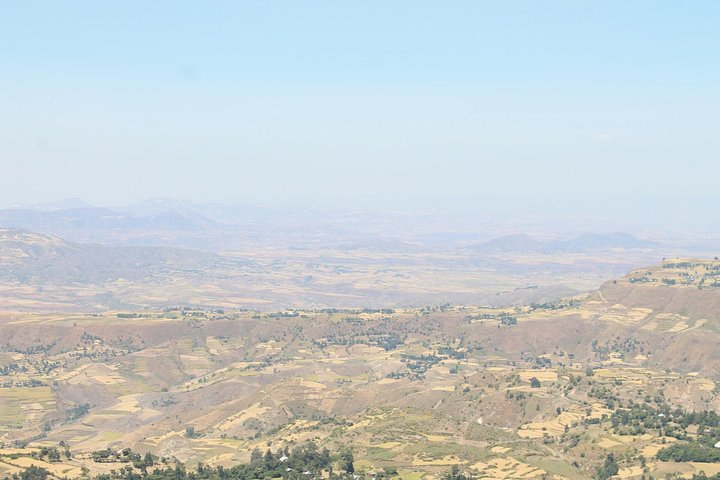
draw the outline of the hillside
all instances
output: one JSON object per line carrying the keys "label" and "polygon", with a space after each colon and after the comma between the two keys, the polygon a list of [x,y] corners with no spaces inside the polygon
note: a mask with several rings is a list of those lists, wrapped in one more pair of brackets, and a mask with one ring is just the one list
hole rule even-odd
{"label": "hillside", "polygon": [[[99,474],[114,466],[96,463],[87,455],[96,450],[129,448],[183,461],[227,466],[248,460],[253,448],[276,450],[311,439],[335,452],[352,444],[358,469],[368,472],[394,467],[403,478],[438,475],[454,465],[471,474],[492,478],[591,478],[610,452],[616,455],[622,478],[720,471],[720,464],[661,460],[658,455],[668,444],[692,445],[720,432],[680,412],[719,411],[720,356],[716,346],[720,340],[720,288],[713,286],[720,261],[672,260],[607,283],[598,292],[562,300],[501,309],[469,306],[387,310],[287,310],[272,312],[184,309],[109,312],[89,315],[3,313],[0,322],[0,384],[0,443],[30,449],[67,443],[76,457],[63,464],[68,473],[84,466]],[[18,461],[0,461],[0,473],[18,471]],[[672,418],[660,426],[654,419],[661,414]]]}
{"label": "hillside", "polygon": [[[270,310],[284,308],[403,308],[446,303],[503,306],[552,301],[565,296],[595,288],[606,280],[658,256],[654,250],[631,249],[614,251],[584,250],[551,253],[475,252],[462,246],[425,245],[413,240],[387,236],[352,237],[351,242],[341,235],[310,246],[286,246],[254,240],[239,248],[217,252],[164,246],[133,245],[154,239],[152,231],[119,243],[87,243],[15,228],[0,228],[0,289],[4,290],[5,309],[36,312],[81,311],[101,312],[110,309],[163,308],[180,305],[203,308],[244,308]],[[170,237],[183,236],[160,221],[155,226]],[[67,210],[38,210],[33,215],[69,215]],[[168,215],[167,223],[172,224],[173,213]],[[117,231],[127,231],[121,223]],[[288,233],[288,243],[294,234]]]}
{"label": "hillside", "polygon": [[75,206],[71,208],[55,208],[52,206],[38,209],[22,208],[0,210],[0,225],[10,228],[48,233],[78,242],[133,246],[158,246],[214,250],[213,242],[217,237],[226,233],[227,227],[196,212],[165,209],[141,215],[128,211],[88,206]]}
{"label": "hillside", "polygon": [[14,229],[0,228],[0,280],[24,283],[30,285],[34,283],[61,284],[83,283],[90,284],[116,281],[120,279],[138,281],[155,277],[171,272],[195,271],[205,269],[219,263],[220,257],[209,253],[158,247],[116,247],[104,245],[69,242],[58,237]]}

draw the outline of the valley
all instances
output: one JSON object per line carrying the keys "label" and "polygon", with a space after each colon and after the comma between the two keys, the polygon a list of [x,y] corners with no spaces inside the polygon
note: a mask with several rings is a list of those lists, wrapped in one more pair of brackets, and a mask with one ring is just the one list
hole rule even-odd
{"label": "valley", "polygon": [[672,460],[683,452],[665,452],[672,445],[706,445],[720,434],[716,417],[692,417],[692,412],[719,412],[720,351],[716,348],[720,339],[720,262],[676,258],[607,282],[598,291],[547,301],[498,308],[448,304],[426,308],[290,309],[270,311],[188,307],[171,307],[83,314],[6,311],[0,314],[0,476],[21,472],[41,450],[66,445],[73,456],[44,465],[58,477],[109,472],[117,465],[93,461],[93,451],[130,449],[190,465],[229,466],[250,460],[253,450],[276,450],[312,441],[335,452],[351,446],[357,470],[366,474],[390,471],[405,479],[435,478],[454,468],[480,478],[592,478],[611,453],[621,478],[720,473],[720,461]]}
{"label": "valley", "polygon": [[[524,237],[511,239],[503,237],[483,244],[421,241],[411,235],[397,238],[392,231],[375,232],[361,245],[349,243],[341,232],[302,247],[291,247],[281,242],[256,243],[220,252],[167,246],[80,243],[52,235],[12,228],[0,228],[0,290],[4,310],[53,313],[92,312],[170,308],[178,305],[206,309],[247,309],[269,311],[290,308],[400,308],[442,304],[504,306],[552,301],[564,296],[586,291],[637,266],[658,261],[671,248],[620,235],[583,235],[572,241],[556,242],[538,242]],[[239,240],[231,236],[224,238],[228,246]],[[512,250],[498,248],[500,244],[512,245]]]}

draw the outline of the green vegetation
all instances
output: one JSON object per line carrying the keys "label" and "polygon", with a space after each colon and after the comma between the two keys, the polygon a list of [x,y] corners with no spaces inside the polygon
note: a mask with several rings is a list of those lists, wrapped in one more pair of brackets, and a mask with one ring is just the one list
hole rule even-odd
{"label": "green vegetation", "polygon": [[607,456],[602,466],[598,470],[598,478],[601,480],[605,480],[615,475],[619,472],[619,467],[615,459],[614,455],[611,453],[607,455]]}
{"label": "green vegetation", "polygon": [[[688,412],[680,408],[672,408],[663,403],[656,408],[646,403],[631,403],[628,408],[617,409],[610,418],[611,423],[617,433],[621,435],[633,435],[642,434],[649,430],[654,430],[666,436],[673,437],[679,440],[686,440],[691,438],[687,427],[696,426],[698,442],[707,447],[711,447],[720,440],[720,416],[714,411]],[[655,399],[659,403],[663,402],[662,396]]]}
{"label": "green vegetation", "polygon": [[688,462],[700,462],[709,463],[720,462],[720,449],[706,446],[698,442],[689,442],[691,443],[676,444],[661,450],[657,453],[657,459],[663,461]]}
{"label": "green vegetation", "polygon": [[711,476],[707,476],[704,472],[700,472],[699,474],[693,474],[691,480],[720,480],[720,473]]}
{"label": "green vegetation", "polygon": [[69,422],[83,417],[89,413],[90,406],[87,402],[83,404],[79,405],[66,410],[66,420]]}
{"label": "green vegetation", "polygon": [[[45,468],[36,467],[35,465],[31,465],[20,474],[19,479],[22,480],[46,480],[48,477],[48,472]],[[12,479],[15,480],[15,475]]]}
{"label": "green vegetation", "polygon": [[[243,480],[276,478],[291,479],[328,477],[342,479],[354,474],[353,453],[348,449],[344,449],[334,458],[327,449],[319,449],[315,443],[309,442],[298,446],[291,450],[285,449],[274,453],[268,449],[264,454],[257,448],[252,452],[250,463],[239,464],[229,468],[219,467],[215,468],[200,464],[192,471],[179,462],[172,465],[158,463],[158,458],[150,454],[143,456],[127,448],[118,453],[108,450],[98,451],[93,454],[94,461],[106,463],[111,462],[128,463],[125,467],[115,470],[111,473],[94,476],[94,480],[137,480],[141,479],[158,480]],[[29,467],[18,476],[5,477],[14,480],[45,480],[48,476],[47,470],[33,465]]]}

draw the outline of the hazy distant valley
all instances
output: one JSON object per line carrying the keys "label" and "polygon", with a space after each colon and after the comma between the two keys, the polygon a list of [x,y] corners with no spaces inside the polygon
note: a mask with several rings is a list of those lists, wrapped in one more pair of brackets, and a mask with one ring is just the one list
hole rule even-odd
{"label": "hazy distant valley", "polygon": [[711,255],[712,241],[699,242],[696,237],[654,239],[625,233],[567,233],[567,240],[548,237],[549,226],[528,225],[526,233],[508,229],[502,221],[482,215],[450,217],[431,211],[398,212],[293,210],[264,207],[232,207],[157,200],[115,209],[91,207],[78,200],[53,205],[0,210],[0,282],[6,308],[27,311],[101,311],[120,308],[161,308],[180,305],[196,307],[270,309],[285,308],[414,307],[447,303],[502,306],[553,300],[566,295],[587,291],[638,266],[659,262],[662,257]]}

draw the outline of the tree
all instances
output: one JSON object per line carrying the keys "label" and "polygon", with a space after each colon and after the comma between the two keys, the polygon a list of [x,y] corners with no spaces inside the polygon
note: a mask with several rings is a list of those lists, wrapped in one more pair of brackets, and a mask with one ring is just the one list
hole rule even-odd
{"label": "tree", "polygon": [[48,455],[48,461],[54,463],[54,462],[58,462],[61,460],[60,453],[57,449],[58,448],[53,448],[49,450]]}
{"label": "tree", "polygon": [[444,480],[469,480],[469,477],[460,472],[458,465],[453,465],[451,468],[443,477]]}
{"label": "tree", "polygon": [[532,377],[530,380],[530,386],[533,388],[540,388],[541,385],[539,379],[538,381],[537,377]]}
{"label": "tree", "polygon": [[261,451],[256,447],[251,453],[251,460],[250,460],[252,464],[256,464],[260,463],[263,459],[263,456]]}
{"label": "tree", "polygon": [[606,480],[611,477],[615,475],[619,472],[619,467],[612,453],[609,453],[606,458],[604,463],[602,467],[598,469],[598,476],[600,480]]}
{"label": "tree", "polygon": [[346,473],[350,474],[354,473],[354,459],[352,451],[348,449],[344,449],[340,454],[340,468],[346,472]]}
{"label": "tree", "polygon": [[20,475],[20,480],[46,480],[48,476],[48,472],[46,469],[38,467],[34,465],[32,465],[25,469]]}

